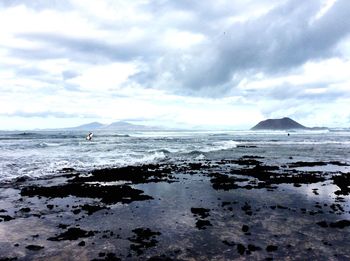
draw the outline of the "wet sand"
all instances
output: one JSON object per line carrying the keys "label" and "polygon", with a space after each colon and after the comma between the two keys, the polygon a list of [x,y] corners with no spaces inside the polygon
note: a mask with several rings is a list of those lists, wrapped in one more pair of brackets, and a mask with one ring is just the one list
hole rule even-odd
{"label": "wet sand", "polygon": [[37,179],[20,178],[15,181],[0,184],[0,260],[233,260],[237,259],[274,260],[350,260],[350,207],[349,188],[350,184],[349,163],[336,161],[326,162],[315,161],[311,162],[295,161],[291,158],[285,160],[286,164],[271,165],[270,160],[260,156],[246,155],[237,159],[169,162],[109,169],[100,169],[84,173],[69,168],[63,169],[59,175]]}

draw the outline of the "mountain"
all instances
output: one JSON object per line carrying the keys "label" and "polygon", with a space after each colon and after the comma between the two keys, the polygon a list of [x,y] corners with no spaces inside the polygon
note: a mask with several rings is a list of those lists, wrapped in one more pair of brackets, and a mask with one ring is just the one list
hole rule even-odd
{"label": "mountain", "polygon": [[68,129],[75,130],[93,130],[100,129],[105,126],[107,126],[103,124],[98,122],[90,122],[92,123],[85,124],[75,127],[70,128]]}
{"label": "mountain", "polygon": [[141,125],[132,124],[127,122],[121,121],[117,121],[119,122],[114,122],[110,124],[103,127],[102,129],[105,130],[150,130],[159,129],[159,128],[147,126]]}
{"label": "mountain", "polygon": [[268,119],[260,122],[255,126],[250,130],[281,130],[300,129],[310,129],[287,117],[285,117],[281,119]]}
{"label": "mountain", "polygon": [[153,127],[141,125],[132,124],[127,122],[121,121],[117,121],[119,122],[114,122],[110,124],[104,124],[97,122],[93,122],[86,124],[81,125],[76,127],[68,128],[70,130],[85,130],[89,131],[102,130],[120,130],[124,131],[133,130],[140,130],[138,131],[147,130],[160,130],[160,128],[158,127]]}

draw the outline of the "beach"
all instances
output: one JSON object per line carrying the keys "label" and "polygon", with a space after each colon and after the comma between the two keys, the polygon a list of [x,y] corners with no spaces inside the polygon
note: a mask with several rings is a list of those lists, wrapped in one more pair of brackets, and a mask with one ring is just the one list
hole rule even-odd
{"label": "beach", "polygon": [[[307,133],[287,139],[283,133],[266,136],[238,136],[234,134],[192,133],[165,137],[161,134],[138,137],[137,144],[142,139],[157,146],[157,141],[168,156],[134,164],[90,166],[85,169],[71,163],[64,167],[58,166],[54,173],[46,175],[21,175],[3,180],[0,185],[0,260],[247,260],[349,260],[350,208],[349,204],[350,166],[348,144],[343,136],[327,134],[329,143],[314,143],[321,136]],[[171,151],[170,142],[187,143],[193,139],[206,145],[206,150],[195,148],[179,157],[165,151]],[[131,135],[123,137],[111,137],[119,146],[123,146],[122,139],[130,139]],[[92,144],[84,144],[78,147],[82,150]]]}

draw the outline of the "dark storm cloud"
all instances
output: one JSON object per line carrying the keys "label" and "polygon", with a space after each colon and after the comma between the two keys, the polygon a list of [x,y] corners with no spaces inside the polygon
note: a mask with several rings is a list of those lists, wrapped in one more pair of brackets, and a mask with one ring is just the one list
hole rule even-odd
{"label": "dark storm cloud", "polygon": [[[350,20],[347,16],[350,12],[350,2],[345,0],[338,0],[325,15],[316,20],[312,20],[321,9],[321,1],[288,1],[282,5],[278,6],[259,18],[233,24],[227,27],[221,35],[213,39],[209,38],[209,42],[188,53],[179,53],[167,59],[159,66],[150,68],[149,72],[141,72],[136,76],[142,85],[142,80],[155,80],[149,85],[156,85],[160,75],[166,72],[168,79],[174,81],[171,85],[186,89],[201,90],[211,88],[215,89],[234,80],[231,88],[245,76],[260,72],[270,75],[283,74],[309,61],[319,60],[335,56],[334,47],[350,33]],[[183,62],[182,56],[192,57]],[[210,22],[215,23],[215,18]],[[157,72],[157,68],[162,69]]]}
{"label": "dark storm cloud", "polygon": [[151,55],[155,55],[157,50],[156,50],[154,45],[147,45],[143,42],[123,43],[111,43],[106,40],[99,40],[91,38],[78,38],[48,33],[27,33],[17,35],[17,37],[34,42],[40,42],[45,44],[48,46],[48,50],[44,50],[41,48],[12,48],[10,53],[14,56],[34,60],[65,58],[76,61],[94,63],[92,64],[103,63],[111,61],[132,61],[138,59],[148,59]]}
{"label": "dark storm cloud", "polygon": [[[182,0],[178,1],[165,1],[157,0],[143,5],[139,9],[151,13],[154,17],[152,21],[137,25],[125,23],[115,24],[115,30],[134,26],[145,31],[141,40],[121,43],[110,38],[98,39],[93,36],[88,38],[76,37],[52,33],[24,33],[15,35],[22,39],[43,44],[46,48],[17,48],[13,47],[9,49],[11,56],[32,60],[39,60],[63,58],[73,61],[94,64],[102,64],[115,61],[130,62],[136,61],[144,63],[143,69],[129,78],[129,82],[138,82],[142,87],[165,88],[184,95],[219,96],[235,89],[241,80],[257,73],[262,73],[267,76],[283,75],[309,61],[320,60],[336,56],[335,46],[350,33],[350,20],[347,16],[350,12],[350,2],[346,0],[338,0],[324,16],[314,19],[322,7],[323,1],[303,1],[289,0],[277,3],[274,8],[258,18],[254,17],[241,22],[228,23],[228,19],[236,15],[243,16],[245,10],[252,10],[259,4],[255,1],[239,1],[234,4],[229,1],[216,4],[210,1],[195,2]],[[164,32],[169,29],[177,29],[204,35],[206,40],[190,49],[174,49],[164,46],[161,42]],[[61,5],[69,8],[70,4],[62,4],[58,1],[50,2],[36,0],[25,4],[30,7],[38,9],[48,7],[60,9]],[[166,20],[168,13],[182,11],[192,16],[189,20],[178,18]],[[21,1],[4,1],[3,6],[17,4]],[[75,76],[62,73],[64,81]],[[99,27],[104,23],[102,18],[95,27]],[[113,25],[107,28],[113,35]],[[157,24],[158,19],[166,24]]]}

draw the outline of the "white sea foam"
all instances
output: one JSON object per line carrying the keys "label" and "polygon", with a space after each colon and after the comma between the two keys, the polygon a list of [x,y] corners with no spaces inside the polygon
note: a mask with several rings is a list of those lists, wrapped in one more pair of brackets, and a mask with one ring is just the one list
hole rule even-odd
{"label": "white sea foam", "polygon": [[206,148],[201,149],[201,151],[206,152],[218,151],[223,150],[229,150],[235,148],[236,148],[239,143],[240,142],[232,141],[234,140],[229,140],[227,141],[223,141],[215,142],[211,145],[209,146],[204,147]]}
{"label": "white sea foam", "polygon": [[55,147],[60,146],[63,144],[57,143],[42,142],[37,146],[42,147]]}
{"label": "white sea foam", "polygon": [[154,153],[147,154],[142,157],[139,161],[140,162],[150,163],[152,162],[166,158],[166,154],[163,152],[152,152]]}
{"label": "white sea foam", "polygon": [[194,159],[198,160],[202,160],[206,158],[205,155],[201,154]]}
{"label": "white sea foam", "polygon": [[329,144],[342,145],[350,145],[350,141],[338,141],[327,140],[323,141],[260,141],[244,142],[245,145],[325,145]]}
{"label": "white sea foam", "polygon": [[[316,148],[320,146],[327,146],[327,154],[322,150],[314,150],[314,156],[326,161],[337,159],[345,161],[349,158],[350,132],[332,132],[321,134],[316,132],[302,133],[291,132],[289,137],[286,132],[273,132],[259,133],[251,131],[211,132],[177,132],[145,132],[143,136],[136,132],[124,133],[131,136],[127,138],[115,136],[115,133],[98,133],[93,141],[85,141],[85,134],[78,133],[52,132],[47,133],[43,132],[28,140],[28,135],[20,135],[12,136],[6,133],[0,133],[0,174],[0,180],[10,177],[17,177],[24,176],[37,177],[59,173],[62,168],[69,167],[81,171],[89,170],[97,168],[112,167],[149,163],[154,163],[159,161],[185,159],[193,160],[210,159],[218,157],[239,157],[244,153],[262,153],[276,156],[282,159],[289,156],[291,151],[300,156],[300,161],[305,157],[309,157],[309,153],[304,151],[306,147]],[[257,150],[236,149],[237,145],[257,145]],[[258,148],[265,147],[263,151]]]}

